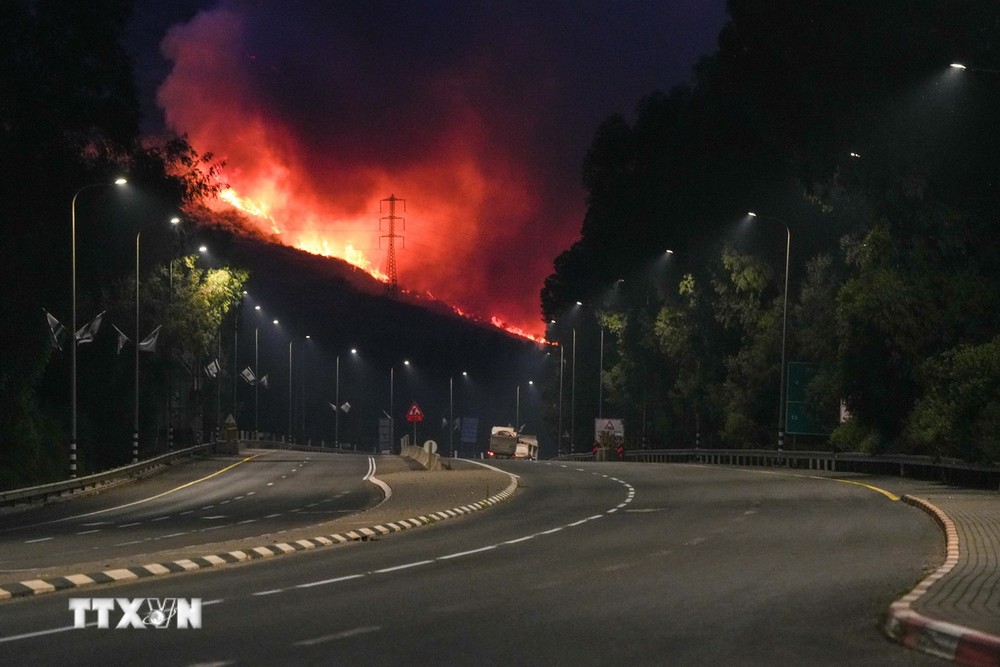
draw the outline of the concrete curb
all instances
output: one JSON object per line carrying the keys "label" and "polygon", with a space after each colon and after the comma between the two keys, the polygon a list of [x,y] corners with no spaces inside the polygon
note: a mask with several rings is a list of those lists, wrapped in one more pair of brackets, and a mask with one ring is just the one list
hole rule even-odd
{"label": "concrete curb", "polygon": [[68,589],[85,587],[184,572],[245,562],[328,546],[365,540],[431,524],[489,508],[512,497],[517,487],[517,478],[511,477],[510,484],[502,491],[478,502],[413,518],[391,522],[345,532],[240,550],[157,563],[107,570],[95,573],[70,575],[0,584],[0,600],[33,596]]}
{"label": "concrete curb", "polygon": [[933,573],[920,582],[911,592],[890,605],[884,629],[889,637],[907,647],[962,664],[974,666],[1000,666],[1000,637],[954,624],[925,617],[912,609],[912,604],[925,594],[932,585],[950,573],[958,563],[960,554],[958,532],[952,520],[940,509],[926,500],[905,494],[901,500],[932,515],[946,536],[946,558],[944,563]]}

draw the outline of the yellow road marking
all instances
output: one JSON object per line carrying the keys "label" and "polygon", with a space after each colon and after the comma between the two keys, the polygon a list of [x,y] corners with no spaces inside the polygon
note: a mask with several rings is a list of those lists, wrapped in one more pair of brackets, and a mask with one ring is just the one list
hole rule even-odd
{"label": "yellow road marking", "polygon": [[[780,471],[749,469],[739,468],[747,472],[758,474],[766,474],[780,476],[785,476],[838,482],[860,486],[877,492],[885,496],[892,501],[899,501],[900,497],[887,490],[868,484],[860,482],[832,477],[825,477],[784,472]],[[695,464],[699,467],[711,467],[704,464]]]}
{"label": "yellow road marking", "polygon": [[268,452],[263,452],[248,457],[219,470],[204,477],[181,485],[158,494],[129,503],[92,512],[62,519],[59,521],[81,518],[130,507],[160,498],[198,483],[205,481],[221,474],[233,468],[265,454]]}
{"label": "yellow road marking", "polygon": [[835,478],[811,477],[814,479],[822,479],[860,486],[877,492],[882,494],[893,501],[899,501],[901,497],[884,489],[872,485],[850,480]]}

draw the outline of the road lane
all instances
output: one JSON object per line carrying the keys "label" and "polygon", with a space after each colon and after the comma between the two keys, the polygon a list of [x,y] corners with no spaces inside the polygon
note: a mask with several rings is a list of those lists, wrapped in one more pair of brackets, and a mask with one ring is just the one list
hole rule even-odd
{"label": "road lane", "polygon": [[73,630],[54,643],[49,635],[7,639],[71,625],[66,593],[0,606],[0,651],[28,651],[34,664],[53,664],[100,650],[113,662],[118,655],[153,663],[168,650],[172,664],[216,663],[225,664],[450,664],[490,663],[595,665],[606,664],[745,664],[928,665],[944,663],[889,643],[878,632],[878,615],[942,556],[939,533],[925,515],[868,488],[806,477],[761,474],[729,468],[627,464],[556,464],[511,462],[500,465],[520,475],[522,488],[512,501],[469,517],[364,543],[219,571],[75,593],[129,597],[200,597],[207,602],[202,631]]}
{"label": "road lane", "polygon": [[236,457],[213,457],[175,466],[162,475],[86,498],[4,516],[0,521],[0,574],[10,574],[87,561],[112,558],[279,531],[298,526],[312,525],[345,513],[356,512],[380,502],[381,491],[365,479],[371,465],[369,456],[314,453],[255,451]]}

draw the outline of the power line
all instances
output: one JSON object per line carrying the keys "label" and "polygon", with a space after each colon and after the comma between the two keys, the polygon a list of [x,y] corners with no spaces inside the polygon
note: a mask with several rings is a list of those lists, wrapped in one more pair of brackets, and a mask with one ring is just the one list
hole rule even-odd
{"label": "power line", "polygon": [[384,209],[383,203],[388,202],[389,215],[380,217],[379,227],[382,232],[382,222],[387,220],[389,227],[389,233],[380,236],[380,247],[382,238],[388,238],[387,272],[388,280],[386,286],[387,293],[394,298],[398,295],[398,285],[395,254],[395,238],[403,239],[403,245],[405,249],[405,238],[401,235],[396,234],[396,220],[400,221],[405,232],[405,218],[396,216],[396,203],[401,201],[405,213],[405,200],[396,198],[392,193],[389,198],[380,200],[380,214]]}

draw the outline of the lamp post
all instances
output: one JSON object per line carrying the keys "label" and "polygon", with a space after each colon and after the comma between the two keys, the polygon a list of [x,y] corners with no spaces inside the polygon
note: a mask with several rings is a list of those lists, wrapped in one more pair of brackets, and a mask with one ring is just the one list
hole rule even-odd
{"label": "lamp post", "polygon": [[[563,398],[564,394],[563,387],[564,369],[565,365],[564,356],[564,347],[560,340],[559,347],[560,354],[559,367],[558,413],[557,422],[557,449],[560,456],[563,452],[562,438],[563,428]],[[557,320],[551,318],[550,324],[555,325]]]}
{"label": "lamp post", "polygon": [[[77,423],[77,377],[76,300],[77,291],[76,276],[76,200],[85,189],[109,185],[110,183],[101,182],[84,185],[76,191],[71,201],[71,326],[70,330],[71,348],[71,425],[70,448],[70,478],[76,478]],[[118,178],[112,183],[119,186],[127,184],[126,178]]]}
{"label": "lamp post", "polygon": [[786,223],[779,218],[758,216],[755,212],[749,212],[750,217],[779,222],[786,229],[786,244],[782,327],[781,360],[779,391],[778,449],[783,450],[785,430],[785,402],[786,380],[785,374],[788,293],[791,233]]}
{"label": "lamp post", "polygon": [[[455,424],[453,410],[453,375],[449,379],[449,423],[448,427],[449,431],[449,455],[454,456],[455,454],[453,440],[453,436],[455,428]],[[467,377],[468,373],[464,371],[460,374],[464,377]]]}
{"label": "lamp post", "polygon": [[389,411],[389,443],[390,451],[395,451],[394,430],[394,366],[390,366],[390,389],[389,396],[390,400]]}
{"label": "lamp post", "polygon": [[560,360],[559,383],[558,412],[557,426],[558,430],[557,436],[558,448],[559,453],[562,454],[562,446],[561,442],[562,438],[563,418],[563,385],[564,363],[564,346],[560,345]]}
{"label": "lamp post", "polygon": [[[516,389],[516,394],[515,417],[515,429],[520,430],[520,413],[519,409],[520,403],[520,390],[521,386],[517,384]],[[527,384],[529,385],[533,385],[533,380],[529,380]]]}
{"label": "lamp post", "polygon": [[603,373],[604,351],[604,329],[603,324],[600,327],[600,339],[599,362],[599,386],[598,409],[598,419],[603,418]]}
{"label": "lamp post", "polygon": [[293,369],[292,366],[292,356],[294,339],[290,339],[288,345],[288,362],[289,366],[288,379],[288,427],[287,431],[288,437],[288,443],[292,442],[292,374]]}
{"label": "lamp post", "polygon": [[[339,398],[340,372],[340,353],[336,356],[335,389],[335,447],[339,447],[339,415],[341,410]],[[357,354],[356,348],[352,348],[349,352],[353,355]]]}
{"label": "lamp post", "polygon": [[570,454],[575,453],[575,381],[576,359],[576,329],[572,326],[572,365],[571,388],[571,414],[570,437]]}
{"label": "lamp post", "polygon": [[[259,323],[255,328],[255,345],[254,384],[254,396],[255,400],[254,413],[254,440],[259,440],[259,388],[261,377],[259,369]],[[261,308],[258,304],[254,309],[260,313]],[[279,321],[274,319],[272,324],[278,325]]]}
{"label": "lamp post", "polygon": [[260,377],[259,372],[259,324],[255,328],[255,353],[254,376],[254,396],[255,400],[254,415],[254,441],[259,440],[259,398],[258,389]]}
{"label": "lamp post", "polygon": [[134,414],[132,440],[132,463],[138,463],[139,399],[139,358],[140,324],[139,320],[140,302],[140,281],[139,277],[140,265],[140,243],[141,229],[136,235],[135,258],[135,334],[134,355]]}

